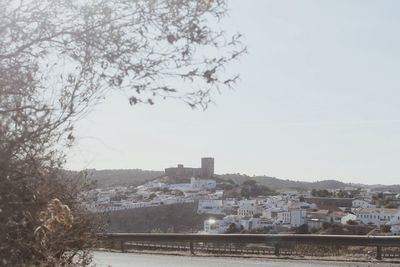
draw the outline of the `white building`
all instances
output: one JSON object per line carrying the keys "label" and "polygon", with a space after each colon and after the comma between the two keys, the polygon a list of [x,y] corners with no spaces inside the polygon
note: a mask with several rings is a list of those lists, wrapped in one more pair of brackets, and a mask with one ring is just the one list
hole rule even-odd
{"label": "white building", "polygon": [[289,211],[281,211],[277,213],[277,218],[276,222],[280,224],[287,224],[291,223],[291,212]]}
{"label": "white building", "polygon": [[347,214],[341,218],[341,224],[346,225],[348,221],[353,221],[357,220],[357,216],[353,214],[349,213]]}
{"label": "white building", "polygon": [[149,189],[163,189],[169,187],[164,183],[163,183],[158,180],[152,180],[154,181],[150,181],[141,186],[138,186],[137,189],[141,188],[142,187]]}
{"label": "white building", "polygon": [[244,228],[242,229],[250,231],[255,230],[261,230],[270,227],[274,226],[273,225],[272,221],[265,218],[259,217],[261,218],[255,218],[251,217],[253,218],[247,218],[249,219],[244,218],[240,220],[240,225]]}
{"label": "white building", "polygon": [[347,214],[342,211],[332,211],[334,212],[330,212],[329,215],[330,219],[330,223],[337,224],[342,224],[342,218],[346,216]]}
{"label": "white building", "polygon": [[216,181],[211,179],[198,179],[193,177],[191,178],[191,182],[190,184],[192,189],[195,190],[199,191],[202,190],[212,190],[216,188]]}
{"label": "white building", "polygon": [[290,210],[290,223],[292,227],[298,227],[304,224],[305,224],[306,220],[306,214],[307,214],[306,210],[298,209],[294,209]]}
{"label": "white building", "polygon": [[352,207],[355,208],[375,208],[376,206],[377,205],[373,205],[366,201],[362,199],[356,199],[352,201]]}
{"label": "white building", "polygon": [[224,233],[228,230],[231,225],[233,225],[239,229],[240,229],[240,222],[239,224],[240,218],[237,216],[233,215],[229,215],[220,220],[216,220],[211,218],[205,221],[204,222],[204,231],[205,233],[216,234],[220,234]]}
{"label": "white building", "polygon": [[189,191],[193,190],[192,189],[191,184],[171,184],[167,187],[171,190],[176,190],[184,192]]}
{"label": "white building", "polygon": [[306,218],[306,222],[308,226],[309,229],[317,229],[321,228],[324,223],[331,223],[332,218],[331,218],[329,210],[320,210],[316,211],[308,212]]}
{"label": "white building", "polygon": [[219,234],[224,233],[233,225],[238,229],[249,230],[247,231],[257,230],[261,230],[273,226],[273,223],[269,220],[265,218],[259,217],[261,218],[244,218],[239,216],[233,215],[229,215],[220,220],[210,219],[204,221],[204,233]]}
{"label": "white building", "polygon": [[96,199],[96,203],[100,205],[102,204],[106,204],[110,203],[111,199],[111,195],[106,193],[101,193],[103,194],[98,194],[98,195]]}
{"label": "white building", "polygon": [[251,217],[256,214],[261,214],[262,212],[262,207],[258,205],[256,200],[243,200],[239,202],[239,207],[237,213],[238,216],[249,217]]}
{"label": "white building", "polygon": [[307,220],[306,224],[307,222],[308,229],[318,229],[322,228],[324,221],[322,219],[312,218],[311,219],[307,219]]}
{"label": "white building", "polygon": [[203,199],[198,201],[198,208],[197,213],[202,214],[224,214],[224,202],[223,200],[209,199]]}
{"label": "white building", "polygon": [[204,228],[203,228],[205,233],[213,234],[217,234],[224,233],[225,231],[225,227],[223,227],[223,221],[221,220],[209,219],[205,221],[204,222]]}
{"label": "white building", "polygon": [[400,234],[400,224],[394,224],[396,225],[391,225],[391,229],[390,230],[392,235],[399,236]]}
{"label": "white building", "polygon": [[370,197],[372,194],[371,189],[367,188],[362,188],[360,191],[360,195],[364,197]]}
{"label": "white building", "polygon": [[396,224],[400,223],[400,209],[377,208],[364,208],[366,209],[361,209],[357,211],[356,212],[357,219],[362,223],[365,224],[371,224],[379,226],[381,225],[388,224]]}
{"label": "white building", "polygon": [[194,191],[201,191],[212,190],[216,188],[216,181],[211,179],[199,179],[192,177],[190,181],[190,184],[172,184],[167,187],[171,190],[178,190],[183,192]]}

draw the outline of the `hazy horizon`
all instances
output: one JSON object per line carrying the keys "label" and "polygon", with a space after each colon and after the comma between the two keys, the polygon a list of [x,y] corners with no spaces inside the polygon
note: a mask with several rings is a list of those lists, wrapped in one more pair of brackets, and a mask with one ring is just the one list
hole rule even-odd
{"label": "hazy horizon", "polygon": [[396,32],[400,25],[398,13],[400,2],[394,1],[268,1],[260,0],[248,1],[230,0],[230,17],[224,20],[220,28],[243,33],[249,53],[231,68],[242,76],[235,90],[226,90],[214,96],[214,103],[206,111],[192,110],[185,104],[173,100],[159,101],[153,106],[129,106],[127,96],[119,92],[111,92],[106,100],[76,126],[76,144],[69,153],[67,168],[77,170],[88,168],[103,169],[125,169],[136,168],[152,170],[160,170],[181,163],[188,166],[199,166],[201,156],[211,156],[215,158],[216,173],[243,173],[249,175],[265,175],[285,179],[308,181],[333,179],[346,182],[370,184],[395,184],[399,180],[397,157],[400,153],[400,108],[398,104],[400,79],[400,37]]}

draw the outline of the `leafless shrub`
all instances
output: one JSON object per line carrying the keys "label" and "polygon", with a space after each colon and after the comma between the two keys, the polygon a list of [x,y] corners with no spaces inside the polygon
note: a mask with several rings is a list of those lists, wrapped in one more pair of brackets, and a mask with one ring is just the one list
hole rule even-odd
{"label": "leafless shrub", "polygon": [[125,90],[131,105],[141,103],[154,104],[157,98],[173,98],[182,100],[192,107],[206,108],[211,100],[211,92],[234,84],[239,76],[226,73],[225,66],[245,52],[240,35],[227,36],[223,31],[216,29],[217,23],[226,14],[227,8],[225,0],[96,0],[90,1],[68,0],[0,0],[0,233],[0,264],[7,266],[61,266],[88,265],[90,258],[88,252],[98,227],[80,205],[79,192],[88,186],[85,179],[69,180],[61,170],[65,162],[64,149],[74,143],[73,128],[75,122],[104,97],[106,90]]}

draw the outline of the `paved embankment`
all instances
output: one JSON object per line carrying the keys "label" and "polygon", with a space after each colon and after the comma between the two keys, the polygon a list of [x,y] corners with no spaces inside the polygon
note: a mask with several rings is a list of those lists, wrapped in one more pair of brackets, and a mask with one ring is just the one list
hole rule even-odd
{"label": "paved embankment", "polygon": [[274,267],[282,267],[286,266],[295,267],[326,267],[330,266],[347,267],[362,267],[377,266],[381,267],[400,266],[399,264],[381,263],[375,262],[371,263],[339,262],[330,261],[290,260],[268,259],[248,259],[240,258],[218,257],[197,257],[181,256],[159,255],[138,254],[128,253],[98,252],[94,252],[94,263],[99,267],[151,267],[232,267],[259,267],[263,266]]}

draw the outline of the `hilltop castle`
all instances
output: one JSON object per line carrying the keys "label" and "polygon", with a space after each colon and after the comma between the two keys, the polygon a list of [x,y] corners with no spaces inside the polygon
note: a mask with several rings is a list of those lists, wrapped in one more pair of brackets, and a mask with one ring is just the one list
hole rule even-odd
{"label": "hilltop castle", "polygon": [[165,175],[176,178],[188,178],[192,177],[201,178],[210,178],[214,176],[214,158],[210,157],[203,157],[205,158],[201,158],[201,168],[184,167],[184,165],[182,164],[178,164],[177,167],[173,167],[167,168],[165,170]]}

